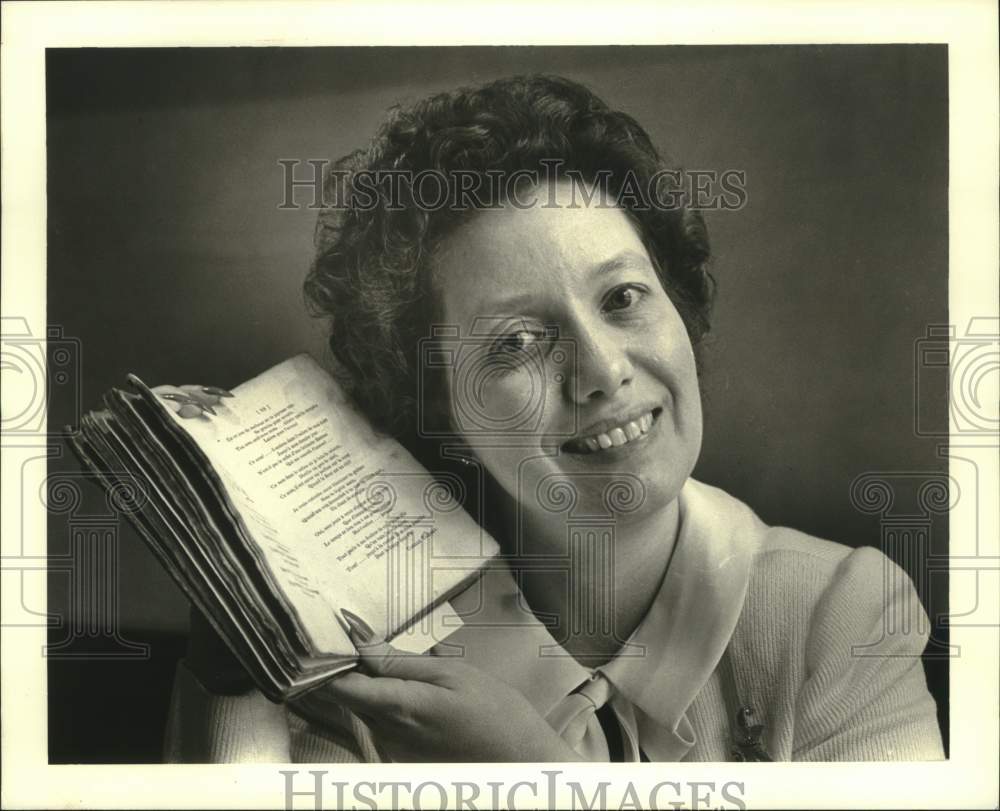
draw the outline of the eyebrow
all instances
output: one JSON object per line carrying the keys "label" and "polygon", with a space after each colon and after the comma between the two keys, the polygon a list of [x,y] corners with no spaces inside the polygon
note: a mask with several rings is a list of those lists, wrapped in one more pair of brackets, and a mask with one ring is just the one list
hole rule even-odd
{"label": "eyebrow", "polygon": [[595,266],[591,273],[592,276],[601,276],[630,266],[639,265],[652,266],[648,256],[633,250],[626,250],[611,258]]}
{"label": "eyebrow", "polygon": [[[593,278],[597,278],[629,267],[642,266],[653,268],[648,256],[633,250],[626,250],[593,266],[587,275]],[[490,302],[490,306],[498,311],[514,312],[537,303],[537,297],[525,294],[517,294],[510,297],[506,297],[496,302]]]}

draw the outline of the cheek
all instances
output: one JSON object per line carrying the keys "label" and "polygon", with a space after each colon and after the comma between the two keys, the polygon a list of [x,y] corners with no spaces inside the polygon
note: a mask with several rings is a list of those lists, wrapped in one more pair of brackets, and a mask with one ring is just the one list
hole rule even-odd
{"label": "cheek", "polygon": [[454,419],[465,442],[472,447],[486,471],[502,488],[515,498],[521,498],[519,478],[533,479],[538,473],[536,464],[547,470],[551,463],[548,458],[532,462],[527,461],[539,455],[539,447],[548,426],[557,422],[562,393],[558,383],[535,371],[522,370],[500,377],[495,377],[479,388],[467,387],[453,389],[452,404]]}
{"label": "cheek", "polygon": [[651,326],[648,346],[659,348],[656,354],[663,358],[663,364],[673,370],[673,376],[688,383],[695,377],[696,369],[693,348],[685,325],[680,315],[668,297],[664,294],[660,316],[654,320],[655,326]]}
{"label": "cheek", "polygon": [[454,375],[451,391],[451,407],[455,428],[468,438],[477,435],[492,434],[490,442],[503,444],[506,437],[532,434],[541,430],[544,426],[546,406],[554,398],[544,363],[528,363],[521,368],[503,373],[489,370],[470,370],[468,374]]}
{"label": "cheek", "polygon": [[640,327],[628,333],[629,346],[633,357],[643,366],[655,366],[662,377],[665,372],[669,377],[681,377],[688,366],[693,365],[693,356],[690,341],[683,323],[669,301],[665,299],[661,306],[648,312]]}
{"label": "cheek", "polygon": [[675,423],[675,430],[688,442],[700,447],[702,424],[701,394],[693,348],[684,323],[671,304],[662,311],[662,318],[646,332],[647,341],[637,343],[636,357],[645,374],[667,390]]}

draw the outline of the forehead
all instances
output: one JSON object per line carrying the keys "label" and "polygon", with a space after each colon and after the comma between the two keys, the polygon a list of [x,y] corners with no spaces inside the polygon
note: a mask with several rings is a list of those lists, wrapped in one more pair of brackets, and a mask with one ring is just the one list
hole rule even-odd
{"label": "forehead", "polygon": [[585,199],[566,182],[520,195],[521,209],[510,204],[502,208],[482,210],[451,234],[440,246],[434,258],[433,282],[448,321],[460,323],[476,315],[505,314],[491,311],[513,296],[542,300],[586,294],[601,267],[624,256],[629,263],[648,265],[647,253],[632,222],[621,208],[600,204],[597,197],[587,206]]}

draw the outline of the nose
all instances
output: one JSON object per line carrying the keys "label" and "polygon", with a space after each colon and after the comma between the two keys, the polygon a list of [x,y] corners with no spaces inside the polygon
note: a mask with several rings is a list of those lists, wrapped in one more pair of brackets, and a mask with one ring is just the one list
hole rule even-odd
{"label": "nose", "polygon": [[567,377],[567,395],[573,401],[581,404],[612,396],[621,388],[630,384],[634,375],[634,369],[630,359],[626,342],[611,329],[602,329],[595,325],[589,325],[585,328],[579,328],[574,331],[575,357],[573,370]]}

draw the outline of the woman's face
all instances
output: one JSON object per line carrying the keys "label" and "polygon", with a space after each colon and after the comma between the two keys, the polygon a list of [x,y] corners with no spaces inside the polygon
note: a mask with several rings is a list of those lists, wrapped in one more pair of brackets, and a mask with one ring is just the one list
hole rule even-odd
{"label": "woman's face", "polygon": [[[643,516],[672,502],[692,470],[701,447],[702,415],[693,352],[683,321],[663,289],[634,226],[621,209],[590,204],[567,182],[536,191],[529,207],[483,210],[444,241],[435,257],[434,280],[446,326],[458,329],[446,369],[453,426],[493,477],[527,512],[563,510],[568,487],[578,514],[605,515],[610,504],[626,505],[617,516]],[[621,501],[622,485],[633,488],[633,502]]]}

